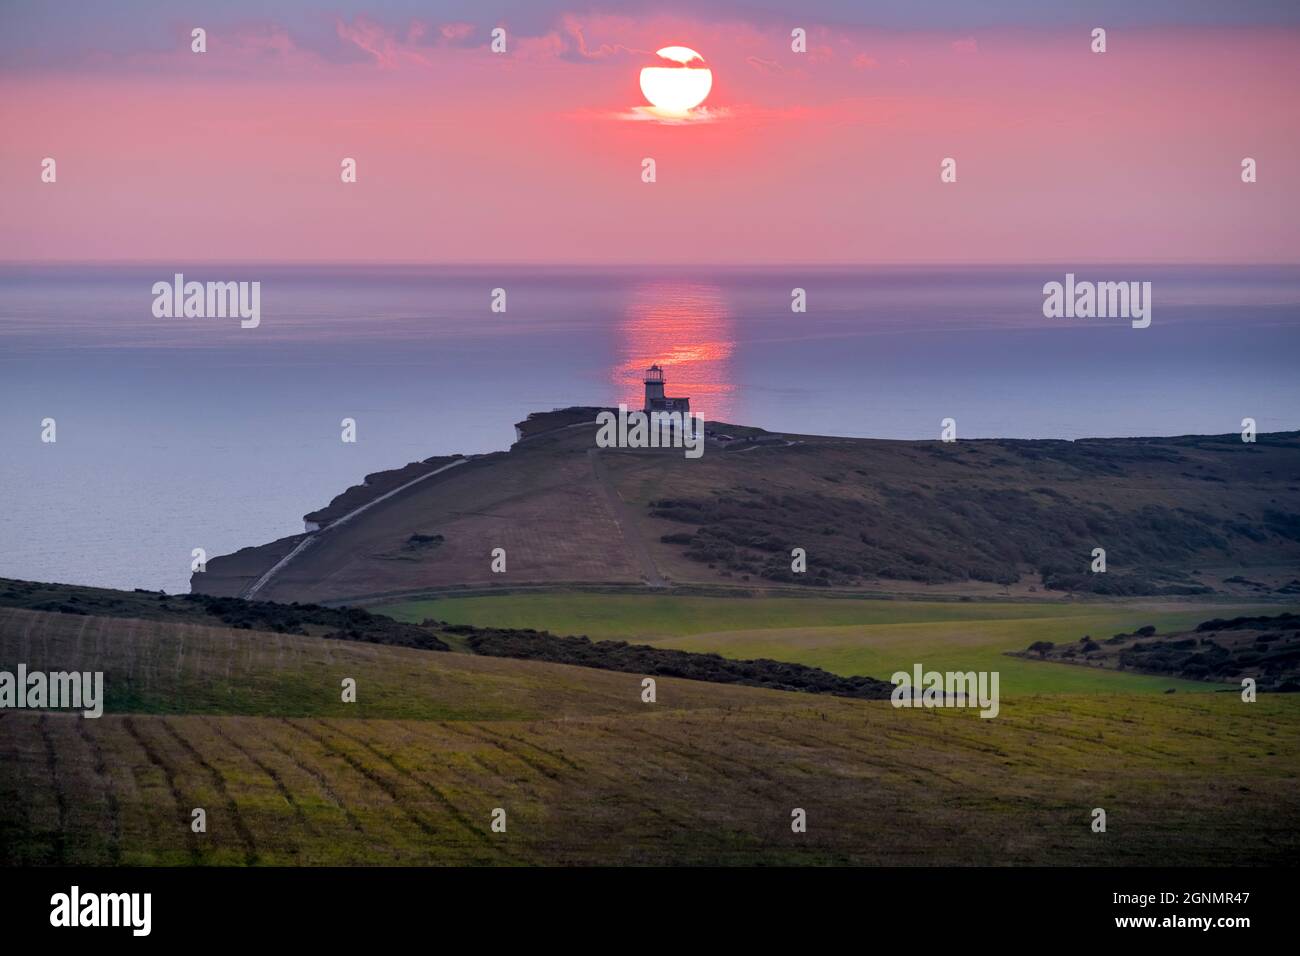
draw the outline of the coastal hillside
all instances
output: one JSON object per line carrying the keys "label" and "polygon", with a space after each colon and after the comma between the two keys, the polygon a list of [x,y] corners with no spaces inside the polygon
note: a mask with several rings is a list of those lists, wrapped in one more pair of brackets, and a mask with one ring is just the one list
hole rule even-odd
{"label": "coastal hillside", "polygon": [[[617,588],[812,589],[852,592],[1060,598],[1070,596],[1210,595],[1269,600],[1300,594],[1300,433],[1263,434],[1252,444],[1235,435],[1065,441],[978,440],[911,442],[777,434],[711,422],[704,456],[689,460],[680,449],[597,449],[588,411],[530,416],[510,452],[430,460],[371,478],[315,513],[306,533],[212,559],[190,582],[194,592],[284,601],[337,602],[475,589],[613,586]],[[1106,551],[1106,572],[1092,572],[1096,547]],[[806,553],[806,571],[792,570],[794,548]]]}

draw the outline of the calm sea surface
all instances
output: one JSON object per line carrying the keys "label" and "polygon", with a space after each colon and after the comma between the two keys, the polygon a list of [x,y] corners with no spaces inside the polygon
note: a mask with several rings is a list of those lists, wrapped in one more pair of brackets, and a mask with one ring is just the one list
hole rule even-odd
{"label": "calm sea surface", "polygon": [[[640,403],[640,371],[655,361],[666,368],[669,394],[687,395],[710,418],[798,432],[886,438],[936,438],[942,417],[956,418],[960,437],[1086,437],[1231,432],[1249,415],[1263,431],[1300,429],[1300,267],[1105,267],[782,269],[637,269],[196,266],[182,270],[189,281],[260,280],[262,325],[245,331],[235,319],[155,319],[151,286],[177,271],[165,266],[0,267],[0,576],[185,592],[193,547],[215,555],[302,530],[301,516],[369,473],[437,454],[504,449],[513,439],[512,424],[531,411],[576,404]],[[1042,316],[1042,285],[1068,272],[1093,281],[1138,279],[1153,282],[1153,324],[1137,331],[1125,320],[1048,320]],[[791,289],[807,289],[808,313],[791,313]],[[356,419],[358,442],[340,442],[340,420]],[[491,291],[506,289],[507,312],[490,312]],[[41,421],[57,422],[57,443],[41,443]]]}

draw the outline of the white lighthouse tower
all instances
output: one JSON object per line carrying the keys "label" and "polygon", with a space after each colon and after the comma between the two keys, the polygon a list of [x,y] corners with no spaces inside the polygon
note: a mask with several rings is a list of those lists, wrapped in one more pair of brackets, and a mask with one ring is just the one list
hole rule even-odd
{"label": "white lighthouse tower", "polygon": [[662,368],[656,364],[646,370],[644,379],[645,395],[644,411],[648,413],[654,411],[676,411],[685,413],[689,411],[689,397],[666,397],[664,390],[664,376]]}

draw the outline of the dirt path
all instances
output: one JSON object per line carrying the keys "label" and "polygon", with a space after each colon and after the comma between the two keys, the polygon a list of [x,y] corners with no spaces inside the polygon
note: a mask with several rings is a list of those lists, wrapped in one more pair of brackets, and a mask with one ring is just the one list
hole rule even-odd
{"label": "dirt path", "polygon": [[647,585],[652,588],[664,588],[668,586],[658,571],[649,549],[640,535],[633,511],[621,497],[610,482],[597,448],[591,448],[586,452],[592,464],[595,480],[610,507],[611,513],[623,539],[638,561]]}
{"label": "dirt path", "polygon": [[239,596],[245,599],[252,599],[271,582],[274,577],[323,535],[345,524],[363,512],[429,478],[473,460],[469,458],[461,458],[453,462],[418,477],[384,494],[377,497],[340,517],[323,528],[305,537],[299,544]]}

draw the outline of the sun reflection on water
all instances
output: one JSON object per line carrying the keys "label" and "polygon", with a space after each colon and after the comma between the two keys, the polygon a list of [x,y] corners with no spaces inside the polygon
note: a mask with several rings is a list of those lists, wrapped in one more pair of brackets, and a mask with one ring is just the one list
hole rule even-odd
{"label": "sun reflection on water", "polygon": [[652,363],[664,368],[667,395],[690,397],[692,411],[702,412],[711,420],[734,421],[736,387],[733,380],[732,357],[735,346],[734,322],[719,286],[695,282],[664,281],[644,283],[636,288],[619,327],[619,362],[611,373],[620,401],[639,409],[643,400],[642,374]]}

